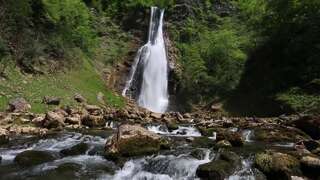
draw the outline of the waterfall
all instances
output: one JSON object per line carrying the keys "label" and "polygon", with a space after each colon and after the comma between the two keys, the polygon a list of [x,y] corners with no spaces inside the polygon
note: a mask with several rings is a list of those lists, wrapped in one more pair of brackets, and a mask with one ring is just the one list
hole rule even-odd
{"label": "waterfall", "polygon": [[139,105],[152,111],[162,113],[166,111],[168,104],[168,67],[167,58],[164,40],[163,35],[163,22],[164,10],[160,9],[156,7],[151,7],[151,14],[149,27],[148,42],[138,50],[137,54],[135,58],[127,81],[124,89],[122,93],[123,96],[126,96],[127,92],[131,86],[138,68],[141,67],[142,71],[142,80],[141,87],[139,87],[140,91],[137,101]]}

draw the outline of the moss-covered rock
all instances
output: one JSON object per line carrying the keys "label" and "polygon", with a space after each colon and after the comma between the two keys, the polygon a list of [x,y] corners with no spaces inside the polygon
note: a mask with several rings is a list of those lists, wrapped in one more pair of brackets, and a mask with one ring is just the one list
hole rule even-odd
{"label": "moss-covered rock", "polygon": [[240,157],[236,154],[233,152],[228,151],[225,151],[221,152],[217,159],[205,164],[200,165],[198,168],[196,172],[197,176],[204,180],[209,180],[213,179],[218,180],[224,180],[224,179],[232,174],[240,163]]}
{"label": "moss-covered rock", "polygon": [[18,164],[22,166],[31,166],[40,164],[51,161],[55,160],[55,158],[50,152],[42,151],[30,150],[28,150],[18,154],[15,158],[14,161]]}
{"label": "moss-covered rock", "polygon": [[80,143],[78,144],[73,146],[69,148],[61,150],[60,153],[65,156],[71,156],[76,155],[85,154],[86,152],[89,148],[88,144],[84,143]]}
{"label": "moss-covered rock", "polygon": [[300,130],[295,128],[283,127],[276,125],[270,125],[266,126],[257,127],[254,129],[255,139],[255,140],[267,142],[295,142],[297,141],[309,139],[308,135],[307,135],[303,132]]}
{"label": "moss-covered rock", "polygon": [[169,122],[166,123],[166,124],[169,131],[177,130],[179,127],[177,123],[173,121]]}
{"label": "moss-covered rock", "polygon": [[277,152],[268,152],[264,153],[260,153],[256,155],[255,160],[255,166],[260,170],[266,175],[268,179],[281,180],[286,180],[286,179],[290,180],[292,175],[299,175],[301,174],[300,165],[299,161],[294,157],[290,155]]}
{"label": "moss-covered rock", "polygon": [[207,137],[195,137],[194,140],[193,140],[191,145],[194,147],[201,148],[209,148],[213,147],[215,143],[214,140],[210,139]]}

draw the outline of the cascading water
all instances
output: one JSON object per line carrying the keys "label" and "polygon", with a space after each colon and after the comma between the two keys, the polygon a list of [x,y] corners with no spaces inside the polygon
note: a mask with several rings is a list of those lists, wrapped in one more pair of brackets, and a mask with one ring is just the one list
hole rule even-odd
{"label": "cascading water", "polygon": [[137,55],[135,58],[129,77],[127,81],[124,89],[122,93],[123,96],[126,96],[127,92],[132,85],[137,69],[141,68],[143,72],[142,75],[142,81],[139,95],[137,101],[139,105],[152,111],[162,113],[166,111],[168,104],[168,67],[167,58],[164,40],[163,35],[163,21],[164,11],[156,7],[151,7],[151,14],[149,28],[148,42],[138,50]]}

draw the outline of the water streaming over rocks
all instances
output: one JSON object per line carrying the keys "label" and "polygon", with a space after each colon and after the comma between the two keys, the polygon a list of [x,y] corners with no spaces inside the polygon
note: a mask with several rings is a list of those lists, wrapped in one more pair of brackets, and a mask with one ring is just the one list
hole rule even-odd
{"label": "water streaming over rocks", "polygon": [[170,132],[166,126],[162,125],[151,125],[147,126],[147,128],[148,130],[161,135],[173,136],[188,137],[200,137],[201,135],[201,133],[194,127],[192,125],[178,126],[178,129],[174,130]]}
{"label": "water streaming over rocks", "polygon": [[[191,125],[180,125],[178,129],[170,132],[165,125],[148,125],[147,129],[172,139],[175,143],[173,149],[162,151],[157,154],[129,159],[121,166],[104,158],[104,149],[106,141],[114,133],[114,129],[104,130],[90,130],[78,132],[65,132],[50,135],[44,138],[39,138],[31,136],[16,137],[15,141],[16,142],[0,148],[0,155],[3,159],[0,165],[0,176],[6,179],[19,179],[23,178],[32,179],[41,179],[50,178],[58,179],[60,178],[77,179],[81,178],[86,179],[91,179],[124,180],[128,179],[139,180],[189,180],[198,179],[196,175],[196,171],[199,165],[207,163],[214,159],[216,151],[212,149],[200,148],[195,148],[186,142],[186,137],[200,137],[201,133],[196,128]],[[37,150],[49,152],[57,158],[55,160],[23,168],[18,165],[14,160],[17,154],[27,150]],[[255,179],[256,173],[252,167],[252,160],[243,158],[241,167],[233,174],[228,179],[232,180]],[[81,143],[89,144],[85,153],[65,156],[61,154],[61,151],[75,146]]]}
{"label": "water streaming over rocks", "polygon": [[168,104],[168,67],[166,51],[163,35],[163,22],[164,10],[154,7],[152,7],[150,20],[148,42],[138,50],[137,54],[134,61],[127,81],[124,89],[121,95],[125,96],[132,85],[134,80],[139,74],[138,69],[142,70],[142,82],[137,84],[138,87],[136,88],[140,90],[137,100],[139,105],[152,111],[161,113],[166,111]]}

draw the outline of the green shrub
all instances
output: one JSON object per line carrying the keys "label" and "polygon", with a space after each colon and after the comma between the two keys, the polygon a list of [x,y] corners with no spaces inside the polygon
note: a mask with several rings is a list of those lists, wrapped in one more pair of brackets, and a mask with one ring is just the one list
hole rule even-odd
{"label": "green shrub", "polygon": [[89,10],[84,3],[80,0],[63,0],[59,1],[51,0],[43,0],[44,8],[47,12],[46,17],[55,25],[58,32],[63,38],[65,42],[71,42],[86,51],[90,51],[90,48],[93,47],[96,42],[95,33],[91,24],[91,16]]}

